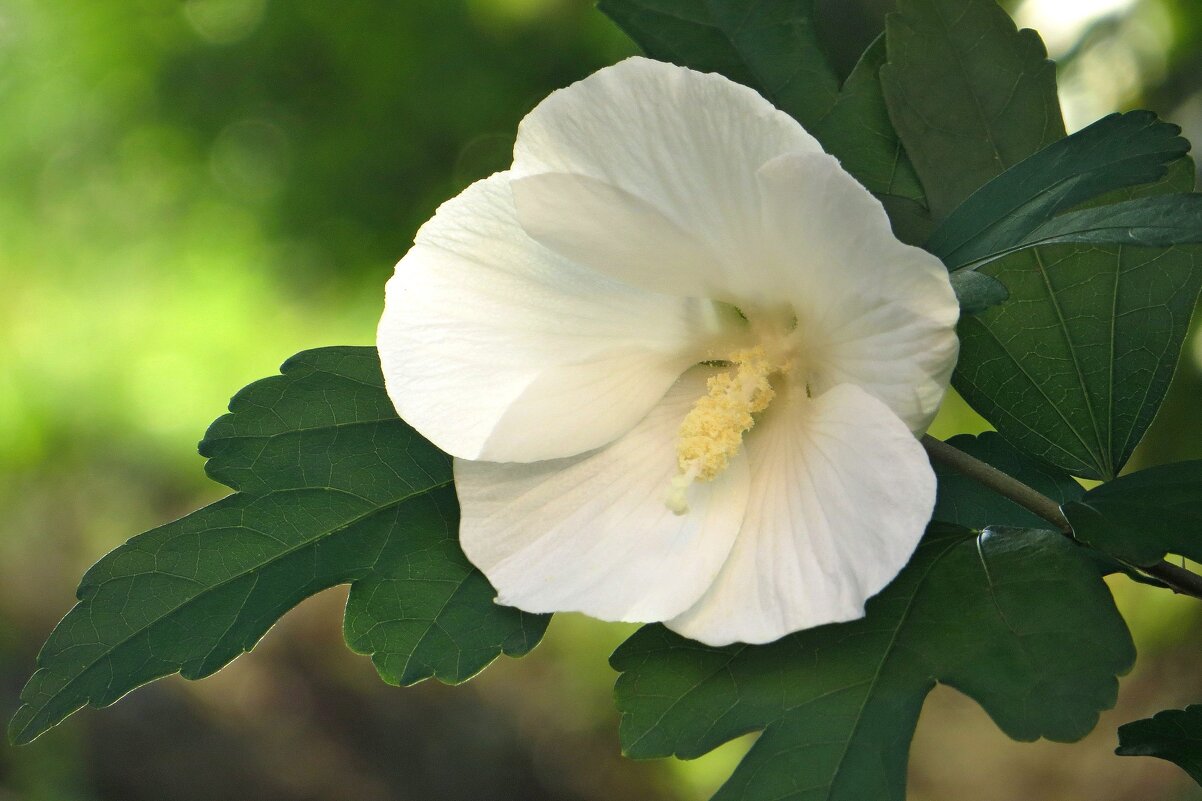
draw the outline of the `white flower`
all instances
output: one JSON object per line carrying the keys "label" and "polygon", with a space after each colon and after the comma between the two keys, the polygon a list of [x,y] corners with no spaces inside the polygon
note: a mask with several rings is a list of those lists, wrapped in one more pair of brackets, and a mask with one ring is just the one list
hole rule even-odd
{"label": "white flower", "polygon": [[389,281],[378,343],[388,391],[401,417],[455,458],[463,551],[497,588],[499,602],[530,611],[577,611],[608,620],[658,622],[704,643],[765,642],[802,628],[855,618],[908,560],[932,512],[936,480],[918,440],[938,409],[956,359],[958,307],[945,269],[935,257],[896,240],[881,206],[799,124],[751,90],[720,77],[635,57],[552,94],[522,120],[512,168],[473,185],[437,210]]}

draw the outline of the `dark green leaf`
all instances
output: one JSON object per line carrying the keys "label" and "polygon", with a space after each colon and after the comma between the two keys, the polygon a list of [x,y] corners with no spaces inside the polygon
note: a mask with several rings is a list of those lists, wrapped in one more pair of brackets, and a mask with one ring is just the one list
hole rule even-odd
{"label": "dark green leaf", "polygon": [[[1038,457],[1076,475],[1096,479],[1112,479],[1124,465],[1150,423],[1167,391],[1202,283],[1197,247],[1178,247],[1167,250],[1125,246],[1076,247],[1061,245],[1028,250],[979,268],[1005,283],[1011,298],[1006,304],[960,320],[961,357],[953,382],[966,400],[1012,442]],[[1138,196],[1153,196],[1166,190],[1187,191],[1193,184],[1192,163],[1183,158],[1163,183],[1136,190]]]}
{"label": "dark green leaf", "polygon": [[[1028,236],[1059,213],[1114,190],[1157,181],[1165,176],[1168,164],[1184,156],[1190,148],[1177,126],[1160,122],[1152,112],[1138,111],[1111,115],[1078,132],[1052,144],[1009,168],[976,191],[939,226],[925,246],[951,269],[982,263],[987,259],[1034,243],[1039,237]],[[1144,242],[1143,244],[1176,244],[1172,242]]]}
{"label": "dark green leaf", "polygon": [[917,201],[890,195],[880,195],[878,198],[887,212],[894,235],[903,242],[919,247],[928,239],[934,224],[926,207]]}
{"label": "dark green leaf", "polygon": [[[1126,462],[1159,407],[1171,377],[1202,282],[1194,248],[1178,246],[1167,251],[1140,247],[1058,245],[1027,249],[979,268],[1000,281],[1010,293],[1009,302],[960,319],[961,355],[953,381],[963,397],[1005,437],[1029,453],[1077,476],[1111,479]],[[889,60],[880,73],[894,125],[922,181],[935,218],[943,217],[984,183],[1063,136],[1053,71],[1034,32],[1018,30],[993,0],[906,0],[887,25]],[[1183,157],[1159,184],[1124,191],[1124,199],[1192,190],[1192,163]]]}
{"label": "dark green leaf", "polygon": [[502,652],[521,655],[536,644],[548,620],[495,605],[487,582],[467,562],[457,547],[457,509],[449,459],[398,419],[384,389],[374,348],[329,348],[301,353],[283,365],[282,375],[251,384],[231,400],[231,413],[214,422],[201,445],[209,475],[239,492],[184,518],[136,537],[99,561],[83,578],[76,605],[50,635],[9,731],[14,742],[29,741],[84,705],[105,706],[145,682],[176,672],[191,680],[209,675],[252,647],[282,614],[308,596],[335,584],[353,582],[346,627],[351,646],[372,653],[384,679],[407,684],[432,675],[450,683],[465,680]]}
{"label": "dark green leaf", "polygon": [[777,0],[767,3],[748,3],[743,0],[600,0],[597,7],[623,29],[650,57],[707,72],[716,72],[753,89],[808,128],[827,114],[835,102],[839,82],[819,46],[813,25],[814,0]]}
{"label": "dark green leaf", "polygon": [[869,48],[841,89],[822,51],[814,27],[815,0],[784,0],[780,2],[748,4],[739,0],[600,0],[597,6],[634,39],[649,56],[699,70],[716,72],[754,89],[803,124],[860,181],[883,200],[897,236],[910,244],[921,244],[929,235],[932,223],[924,204],[924,192],[891,124],[877,74],[886,54],[882,39]]}
{"label": "dark green leaf", "polygon": [[[1179,247],[1168,250],[1121,246],[1081,248],[1064,245],[1024,251],[980,269],[1004,282],[1011,294],[1010,302],[960,322],[961,357],[953,383],[969,403],[1018,446],[1078,476],[1101,479],[1113,478],[1129,458],[1160,405],[1172,375],[1202,283],[1197,247]],[[1136,190],[1139,197],[1193,187],[1192,163],[1183,158],[1163,183]]]}
{"label": "dark green leaf", "polygon": [[1052,532],[1012,529],[987,531],[976,537],[963,528],[937,525],[930,530],[908,566],[884,592],[869,602],[866,619],[804,631],[765,646],[708,647],[683,639],[658,626],[645,627],[619,648],[610,661],[621,673],[615,693],[622,713],[621,736],[625,751],[633,757],[696,757],[739,735],[762,729],[763,733],[715,799],[723,801],[902,801],[909,745],[924,698],[937,682],[947,683],[979,701],[1005,732],[1016,739],[1078,740],[1095,725],[1099,711],[1114,704],[1118,676],[1129,669],[1135,656],[1128,632],[1096,570],[1067,538]]}
{"label": "dark green leaf", "polygon": [[974,251],[976,261],[960,267],[976,268],[1012,253],[1031,247],[1061,244],[1076,244],[1162,246],[1202,243],[1202,193],[1181,193],[1140,198],[1068,212],[1041,224],[1024,237],[1004,249],[990,252],[984,249]]}
{"label": "dark green leaf", "polygon": [[1160,712],[1153,717],[1123,725],[1118,729],[1119,743],[1116,754],[1126,756],[1149,756],[1171,761],[1187,772],[1195,782],[1202,784],[1202,705],[1194,705],[1181,710],[1168,710]]}
{"label": "dark green leaf", "polygon": [[883,35],[866,51],[843,86],[832,110],[817,126],[815,133],[829,153],[838,158],[843,166],[873,193],[922,202],[926,196],[894,130],[886,108],[878,74],[887,54]]}
{"label": "dark green leaf", "polygon": [[892,123],[926,191],[927,203],[936,220],[942,220],[988,180],[1065,135],[1056,95],[1054,68],[1039,37],[1031,30],[1018,31],[1008,15],[992,0],[901,0],[899,12],[888,17],[886,29],[888,60],[879,73]]}
{"label": "dark green leaf", "polygon": [[1079,540],[1141,567],[1155,565],[1169,552],[1202,562],[1202,460],[1158,466],[1123,476],[1087,492],[1081,500],[1066,503],[1062,508]]}
{"label": "dark green leaf", "polygon": [[974,270],[960,270],[951,274],[951,283],[963,315],[973,315],[1004,302],[1010,297],[1008,291],[1002,283],[996,279]]}
{"label": "dark green leaf", "polygon": [[[938,478],[938,493],[933,516],[934,520],[980,530],[990,527],[1047,527],[1049,522],[970,477],[941,462],[932,464]],[[1064,472],[1036,460],[1015,448],[995,432],[987,432],[978,436],[959,435],[946,440],[948,444],[1004,472],[1060,504],[1080,499],[1084,493],[1083,487]],[[1081,548],[1082,554],[1092,562],[1101,574],[1122,573],[1133,581],[1162,588],[1164,584],[1137,571],[1127,564],[1095,548]]]}
{"label": "dark green leaf", "polygon": [[[934,467],[938,480],[938,492],[933,519],[978,530],[993,526],[1040,528],[1050,526],[1047,521],[969,477],[942,463],[935,463]],[[995,432],[987,432],[978,436],[959,435],[946,440],[948,444],[1000,470],[1061,504],[1078,499],[1085,493],[1081,485],[1061,471],[1033,459],[1015,448]]]}

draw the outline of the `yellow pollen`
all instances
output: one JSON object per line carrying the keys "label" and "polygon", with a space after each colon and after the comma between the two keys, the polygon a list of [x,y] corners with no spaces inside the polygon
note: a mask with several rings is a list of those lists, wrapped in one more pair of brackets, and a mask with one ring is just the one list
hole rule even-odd
{"label": "yellow pollen", "polygon": [[769,361],[762,346],[736,352],[730,356],[731,370],[709,378],[707,383],[708,393],[696,402],[680,426],[677,445],[678,473],[671,481],[666,503],[673,512],[679,515],[688,512],[687,491],[693,481],[710,481],[722,473],[740,449],[744,433],[753,427],[755,422],[753,415],[767,408],[775,394],[768,377],[782,368]]}

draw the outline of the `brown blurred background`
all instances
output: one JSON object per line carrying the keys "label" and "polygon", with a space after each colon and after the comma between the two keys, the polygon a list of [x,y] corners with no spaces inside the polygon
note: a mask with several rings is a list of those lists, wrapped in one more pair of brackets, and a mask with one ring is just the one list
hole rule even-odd
{"label": "brown blurred background", "polygon": [[[71,604],[77,580],[87,565],[126,538],[223,494],[204,478],[194,444],[234,391],[307,346],[371,343],[386,277],[434,206],[476,179],[507,166],[517,121],[544,95],[634,51],[632,45],[584,0],[419,0],[343,3],[285,0],[0,0],[0,574],[0,714],[9,717],[40,642]],[[526,660],[502,660],[465,687],[388,688],[340,644],[341,591],[330,591],[291,613],[252,653],[203,683],[170,678],[137,691],[106,711],[84,711],[27,748],[0,747],[0,801],[326,801],[682,801],[707,798],[748,744],[739,741],[697,762],[632,763],[619,758],[607,655],[630,629],[564,615],[554,621],[543,645]],[[915,740],[911,782],[913,801],[1196,801],[1202,794],[1168,763],[1113,757],[1116,725],[1167,707],[1202,701],[1202,605],[1118,581],[1114,587],[1142,654],[1115,710],[1082,745],[1011,743],[968,700],[942,687],[931,697]],[[1182,125],[1202,143],[1202,11],[1195,0],[1026,0],[1017,10],[1021,22],[1042,29],[1059,63],[1066,113],[1074,129],[1111,110],[1143,105]],[[1141,465],[1202,456],[1202,339],[1194,330],[1168,404],[1136,458]],[[882,25],[885,0],[819,0],[832,61],[845,72]],[[980,422],[952,401],[937,433],[980,429]]]}

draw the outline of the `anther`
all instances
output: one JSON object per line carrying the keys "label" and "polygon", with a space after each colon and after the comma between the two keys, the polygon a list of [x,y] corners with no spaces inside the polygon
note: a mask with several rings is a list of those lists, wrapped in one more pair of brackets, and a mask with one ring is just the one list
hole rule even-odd
{"label": "anther", "polygon": [[775,394],[768,377],[781,368],[770,363],[762,346],[734,353],[729,359],[731,370],[711,377],[707,383],[707,394],[696,402],[680,426],[677,447],[678,473],[671,481],[665,503],[677,516],[688,512],[687,491],[694,481],[710,481],[722,473],[740,449],[744,433],[754,426],[754,414],[767,408]]}

